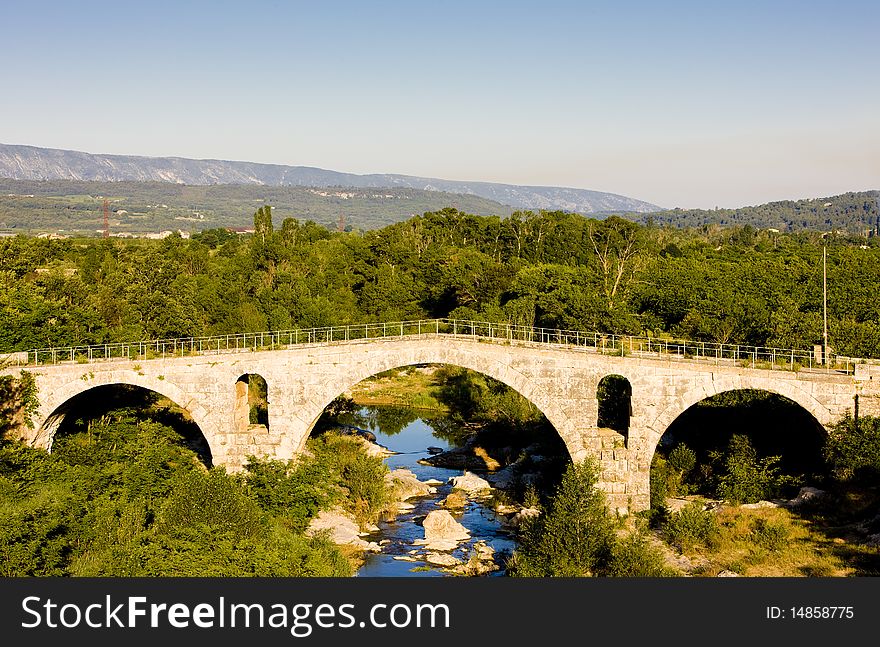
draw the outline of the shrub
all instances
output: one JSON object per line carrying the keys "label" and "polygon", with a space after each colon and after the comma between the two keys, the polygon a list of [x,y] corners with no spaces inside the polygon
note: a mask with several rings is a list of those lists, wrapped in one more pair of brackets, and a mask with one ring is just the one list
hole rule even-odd
{"label": "shrub", "polygon": [[648,538],[640,533],[633,533],[618,539],[612,546],[611,558],[608,565],[603,571],[603,575],[618,577],[668,577],[676,574],[665,564],[662,553],[656,548],[650,544]]}
{"label": "shrub", "polygon": [[880,476],[880,418],[869,416],[860,417],[857,425],[848,412],[845,417],[830,428],[824,449],[824,454],[834,477],[844,481],[854,479],[866,481],[877,481]]}
{"label": "shrub", "polygon": [[666,500],[669,496],[669,484],[668,474],[669,468],[665,459],[658,454],[654,458],[651,465],[650,474],[650,505],[652,511],[663,511],[666,507]]}
{"label": "shrub", "polygon": [[328,465],[314,460],[287,461],[259,460],[250,456],[245,467],[245,481],[251,495],[266,513],[286,518],[294,530],[304,531],[310,519],[333,501],[336,495],[334,476]]}
{"label": "shrub", "polygon": [[586,576],[595,574],[610,562],[615,538],[613,522],[607,511],[604,494],[597,488],[598,469],[594,461],[588,460],[578,464],[570,464],[548,506],[545,514],[533,519],[523,527],[519,547],[514,554],[512,575],[530,577],[561,576]]}
{"label": "shrub", "polygon": [[676,446],[670,453],[667,460],[670,467],[680,473],[681,476],[684,477],[693,470],[696,464],[696,453],[683,443]]}
{"label": "shrub", "polygon": [[762,518],[758,518],[753,521],[752,532],[754,542],[766,549],[772,551],[778,551],[785,547],[791,535],[791,527],[787,522],[780,520],[770,520]]}
{"label": "shrub", "polygon": [[360,455],[343,467],[342,474],[342,483],[349,493],[347,504],[349,510],[360,524],[364,525],[374,520],[391,498],[384,478],[387,468],[381,458]]}
{"label": "shrub", "polygon": [[736,503],[751,503],[780,496],[782,488],[793,479],[782,474],[779,466],[780,456],[760,458],[746,435],[733,435],[725,453],[721,454],[716,452],[712,456],[713,460],[721,465],[717,482],[716,493],[719,498]]}
{"label": "shrub", "polygon": [[255,536],[263,527],[263,514],[254,499],[250,498],[241,483],[221,469],[214,469],[207,473],[193,471],[175,474],[170,495],[166,500],[160,516],[160,528],[169,533],[206,529],[219,535],[226,534],[234,538],[241,539]]}
{"label": "shrub", "polygon": [[663,532],[668,542],[674,545],[684,552],[690,551],[699,546],[711,546],[717,541],[720,529],[716,518],[713,512],[704,510],[702,502],[694,501],[669,517],[663,527]]}
{"label": "shrub", "polygon": [[363,442],[357,438],[329,432],[310,440],[308,446],[314,457],[313,461],[321,469],[327,469],[331,475],[332,501],[339,501],[348,512],[352,513],[361,525],[375,520],[390,498],[390,491],[383,478],[388,469],[381,457],[367,456],[364,450]]}

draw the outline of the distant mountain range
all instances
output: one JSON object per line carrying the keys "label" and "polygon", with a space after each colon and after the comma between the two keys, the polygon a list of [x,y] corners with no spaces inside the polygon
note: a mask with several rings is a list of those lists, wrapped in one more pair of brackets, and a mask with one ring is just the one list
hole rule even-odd
{"label": "distant mountain range", "polygon": [[375,188],[405,188],[479,196],[518,209],[541,210],[565,210],[582,213],[632,212],[641,213],[659,211],[661,207],[639,200],[615,194],[574,188],[512,185],[499,183],[455,181],[394,174],[377,174],[361,175],[301,166],[291,166],[220,160],[201,160],[172,157],[151,157],[97,154],[19,145],[0,144],[0,177],[22,180],[140,181],[157,181],[188,185],[210,185],[227,184],[277,186]]}

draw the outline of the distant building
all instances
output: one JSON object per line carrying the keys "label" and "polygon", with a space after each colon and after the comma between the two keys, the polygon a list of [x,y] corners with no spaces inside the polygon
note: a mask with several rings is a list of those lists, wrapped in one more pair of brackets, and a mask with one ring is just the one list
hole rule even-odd
{"label": "distant building", "polygon": [[255,229],[251,227],[252,228],[242,227],[227,227],[226,230],[233,233],[240,235],[251,234],[255,233]]}

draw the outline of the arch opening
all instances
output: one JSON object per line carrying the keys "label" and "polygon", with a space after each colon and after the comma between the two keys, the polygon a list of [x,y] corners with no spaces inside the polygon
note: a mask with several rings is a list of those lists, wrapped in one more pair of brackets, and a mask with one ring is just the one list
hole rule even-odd
{"label": "arch opening", "polygon": [[368,436],[404,436],[392,444],[402,443],[407,451],[427,451],[428,447],[409,446],[406,431],[420,424],[428,426],[437,446],[422,462],[426,465],[484,473],[491,478],[498,473],[506,486],[508,477],[527,475],[514,487],[522,491],[530,485],[541,490],[551,490],[571,459],[563,438],[539,407],[510,386],[490,376],[457,365],[434,363],[422,363],[391,368],[362,380],[334,399],[324,410],[312,428],[311,436],[317,436],[331,429]]}
{"label": "arch opening", "polygon": [[628,379],[620,375],[612,374],[602,378],[597,386],[598,416],[597,426],[603,428],[609,428],[623,435],[625,445],[628,446],[628,440],[630,424],[630,420],[632,413],[632,388]]}
{"label": "arch opening", "polygon": [[166,396],[144,387],[122,383],[115,383],[93,387],[74,396],[56,408],[41,427],[49,434],[48,448],[51,452],[56,443],[80,434],[90,434],[93,424],[125,420],[140,422],[151,421],[173,430],[179,438],[180,444],[195,453],[199,461],[209,468],[213,466],[212,450],[203,432],[188,411]]}
{"label": "arch opening", "polygon": [[748,503],[792,495],[800,486],[813,484],[822,477],[825,465],[823,453],[827,432],[814,416],[801,405],[786,397],[769,391],[752,389],[726,391],[702,400],[681,413],[668,427],[657,444],[651,464],[651,504],[653,509],[663,504],[667,498],[695,495]]}
{"label": "arch opening", "polygon": [[261,426],[269,430],[269,416],[268,385],[265,379],[260,374],[248,373],[239,377],[235,384],[235,399],[234,412],[236,428],[241,431],[245,430],[252,426]]}

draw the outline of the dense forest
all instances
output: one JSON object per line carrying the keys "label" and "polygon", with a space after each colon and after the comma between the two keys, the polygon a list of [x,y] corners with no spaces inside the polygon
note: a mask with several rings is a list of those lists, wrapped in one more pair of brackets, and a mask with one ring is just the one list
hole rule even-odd
{"label": "dense forest", "polygon": [[880,307],[874,287],[880,283],[880,238],[760,231],[752,227],[687,229],[640,225],[615,216],[599,221],[564,212],[516,213],[507,218],[474,216],[452,209],[429,213],[375,231],[335,233],[315,223],[288,218],[275,227],[269,209],[261,208],[255,216],[255,235],[241,238],[222,229],[207,230],[186,241],[175,235],[159,242],[83,239],[51,240],[17,237],[0,240],[0,352],[54,346],[438,317],[464,318],[593,331],[678,337],[728,343],[807,348],[822,340],[822,244],[828,249],[828,309],[831,347],[840,355],[880,358]]}
{"label": "dense forest", "polygon": [[796,231],[809,230],[829,232],[836,231],[865,236],[880,236],[880,191],[852,192],[837,196],[793,201],[782,201],[734,209],[678,209],[659,211],[648,214],[631,214],[627,216],[643,223],[653,222],[660,225],[669,225],[680,228],[690,228],[716,226],[750,226],[759,229],[776,229],[780,231]]}
{"label": "dense forest", "polygon": [[326,188],[250,185],[219,185],[193,186],[162,182],[96,182],[57,180],[29,181],[0,178],[0,226],[14,233],[37,234],[43,232],[57,232],[93,236],[103,228],[103,197],[110,201],[110,227],[113,234],[180,230],[187,232],[219,227],[250,227],[253,211],[263,204],[271,204],[278,219],[294,217],[304,220],[309,219],[336,230],[343,215],[345,219],[343,228],[373,229],[404,220],[415,214],[451,206],[474,213],[508,215],[513,209],[494,201],[476,196],[403,188]]}

